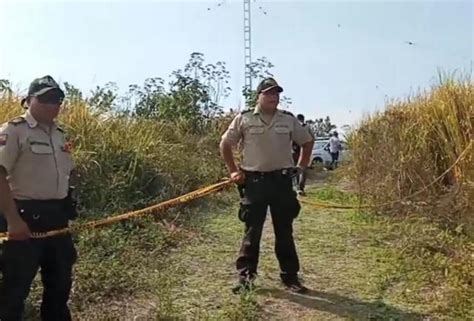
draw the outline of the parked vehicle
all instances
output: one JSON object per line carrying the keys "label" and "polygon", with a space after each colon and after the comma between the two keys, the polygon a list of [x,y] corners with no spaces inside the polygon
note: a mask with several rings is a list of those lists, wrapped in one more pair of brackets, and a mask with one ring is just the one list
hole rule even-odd
{"label": "parked vehicle", "polygon": [[[323,149],[329,144],[329,138],[319,138],[315,140],[311,157],[311,164],[312,166],[320,164],[328,168],[332,160],[329,151]],[[341,141],[342,147],[342,151],[340,151],[339,162],[343,162],[347,160],[349,156],[349,152],[348,147],[346,142]]]}

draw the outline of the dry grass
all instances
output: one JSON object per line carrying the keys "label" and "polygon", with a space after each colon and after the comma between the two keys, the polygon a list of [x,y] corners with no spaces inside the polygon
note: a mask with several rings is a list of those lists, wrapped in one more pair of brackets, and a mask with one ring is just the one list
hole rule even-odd
{"label": "dry grass", "polygon": [[[473,195],[474,172],[472,148],[456,166],[436,184],[427,186],[448,169],[468,146],[474,137],[474,86],[470,79],[444,80],[430,91],[402,101],[394,101],[388,105],[386,111],[378,113],[364,120],[350,138],[353,161],[350,170],[364,196],[377,204],[393,200],[407,200],[404,204],[390,209],[386,207],[385,212],[397,215],[415,212],[448,225],[453,228],[460,228],[467,233],[474,233],[473,207],[467,202]],[[410,195],[423,189],[427,189],[414,198],[405,199]]]}
{"label": "dry grass", "polygon": [[[74,157],[79,178],[77,184],[80,203],[80,221],[88,221],[102,216],[121,213],[155,203],[219,180],[226,175],[218,153],[219,136],[223,130],[221,120],[210,122],[199,128],[185,121],[169,122],[134,118],[123,115],[113,115],[95,112],[83,102],[76,101],[71,103],[66,102],[60,117],[60,122],[73,146]],[[196,201],[194,206],[168,211],[157,216],[126,222],[97,230],[81,233],[76,239],[79,252],[79,261],[75,269],[75,279],[71,302],[75,314],[86,320],[97,320],[107,316],[115,320],[117,315],[100,308],[112,302],[139,302],[141,294],[156,290],[153,278],[166,262],[157,258],[163,257],[180,242],[188,238],[186,231],[169,227],[161,222],[162,218],[174,219],[179,213],[178,226],[186,223],[189,217],[200,211],[206,202]],[[0,124],[24,113],[17,97],[7,93],[0,97]],[[29,315],[33,321],[36,316],[41,289],[37,282],[30,297]],[[165,297],[166,286],[156,292],[161,297]],[[169,280],[163,275],[162,283],[166,285]]]}
{"label": "dry grass", "polygon": [[[474,174],[472,141],[474,137],[474,85],[469,78],[444,80],[430,91],[402,101],[392,101],[385,111],[366,118],[350,137],[352,160],[348,173],[357,184],[359,194],[365,201],[378,204],[396,200],[401,202],[378,209],[379,214],[394,218],[391,228],[396,238],[392,245],[401,251],[399,263],[400,278],[403,282],[412,283],[414,288],[423,289],[404,295],[419,299],[440,301],[439,310],[461,311],[455,316],[470,315],[474,312],[473,292],[474,276],[474,221],[472,201],[474,197]],[[441,179],[431,184],[457,161],[466,149],[465,156]]]}
{"label": "dry grass", "polygon": [[[450,319],[470,319],[474,314],[473,298],[474,262],[471,234],[472,212],[468,200],[474,198],[472,151],[442,180],[409,202],[381,212],[394,220],[352,213],[308,211],[302,214],[296,230],[306,281],[314,290],[314,298],[300,299],[286,296],[276,289],[276,262],[263,249],[262,277],[269,277],[264,283],[271,291],[236,299],[228,289],[233,279],[233,260],[241,235],[241,226],[228,199],[211,202],[198,202],[199,207],[183,208],[178,224],[188,226],[171,232],[158,219],[148,218],[82,234],[77,239],[80,256],[76,269],[72,306],[75,315],[84,320],[117,319],[124,317],[121,305],[125,302],[128,309],[154,315],[158,320],[179,318],[252,320],[264,315],[271,318],[279,316],[287,320],[300,315],[313,319],[361,318],[365,317],[405,319],[427,313]],[[97,113],[80,101],[65,106],[61,119],[73,145],[78,172],[82,220],[136,208],[168,198],[221,178],[225,173],[218,154],[218,142],[227,120],[219,120],[198,128],[184,121],[170,123]],[[448,80],[429,92],[407,100],[391,103],[386,111],[366,119],[351,137],[352,157],[350,171],[367,201],[378,202],[403,198],[425,187],[455,161],[473,138],[473,83],[469,80]],[[308,197],[343,203],[356,203],[355,196],[326,187],[309,193]],[[0,100],[0,124],[22,113],[16,95],[4,95]],[[36,286],[29,301],[37,306],[40,291]],[[179,212],[169,211],[170,218]]]}
{"label": "dry grass", "polygon": [[[73,150],[77,173],[80,177],[78,184],[82,207],[90,212],[103,211],[107,212],[132,208],[180,194],[205,184],[218,181],[225,175],[218,151],[219,136],[222,130],[220,120],[209,124],[199,130],[194,129],[192,124],[185,121],[170,122],[94,113],[84,102],[79,101],[72,104],[66,104],[60,116],[60,121],[73,145]],[[16,97],[5,96],[0,101],[0,124],[23,113]]]}

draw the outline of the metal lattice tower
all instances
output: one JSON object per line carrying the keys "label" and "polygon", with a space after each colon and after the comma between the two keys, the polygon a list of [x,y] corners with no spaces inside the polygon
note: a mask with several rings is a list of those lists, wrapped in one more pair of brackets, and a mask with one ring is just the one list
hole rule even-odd
{"label": "metal lattice tower", "polygon": [[243,0],[244,12],[244,50],[245,62],[244,60],[245,66],[245,84],[246,88],[252,89],[252,79],[250,71],[250,65],[252,61],[251,58],[251,0]]}

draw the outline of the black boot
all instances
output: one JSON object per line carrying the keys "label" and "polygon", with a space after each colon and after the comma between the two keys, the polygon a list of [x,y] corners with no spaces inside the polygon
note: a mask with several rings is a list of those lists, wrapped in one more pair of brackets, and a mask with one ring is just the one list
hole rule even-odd
{"label": "black boot", "polygon": [[309,292],[308,288],[301,284],[301,283],[297,276],[282,275],[282,282],[288,291],[295,293],[303,294]]}

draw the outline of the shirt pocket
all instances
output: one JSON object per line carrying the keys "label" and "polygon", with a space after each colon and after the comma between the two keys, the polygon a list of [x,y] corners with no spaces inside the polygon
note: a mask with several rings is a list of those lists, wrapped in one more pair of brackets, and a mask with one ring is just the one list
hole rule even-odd
{"label": "shirt pocket", "polygon": [[33,141],[29,141],[29,143],[30,149],[33,154],[40,155],[49,155],[53,154],[53,149],[51,145],[47,142],[41,141],[31,140]]}

